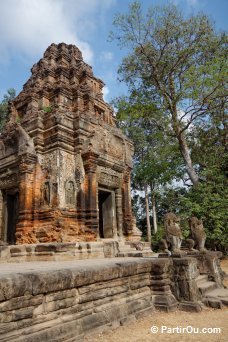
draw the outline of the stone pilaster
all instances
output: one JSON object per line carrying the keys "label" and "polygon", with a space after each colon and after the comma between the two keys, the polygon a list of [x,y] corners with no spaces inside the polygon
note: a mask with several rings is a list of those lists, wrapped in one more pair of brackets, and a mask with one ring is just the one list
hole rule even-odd
{"label": "stone pilaster", "polygon": [[177,309],[178,302],[174,296],[171,291],[171,274],[170,270],[172,266],[172,261],[167,258],[162,259],[154,259],[151,271],[151,288],[152,298],[155,308],[165,311],[173,311]]}
{"label": "stone pilaster", "polygon": [[86,212],[85,210],[86,218],[86,226],[91,229],[94,233],[98,235],[98,230],[99,225],[97,205],[97,176],[96,178],[97,162],[98,154],[95,153],[91,151],[88,151],[82,155],[83,161],[84,159],[85,179],[85,204]]}
{"label": "stone pilaster", "polygon": [[[31,154],[26,153],[20,156],[19,169],[20,174],[19,187],[19,200],[18,217],[18,221],[16,227],[16,243],[22,243],[31,242],[30,237],[28,242],[28,234],[32,239],[32,235],[31,231],[33,227],[33,206],[34,198],[33,194],[34,188],[34,179],[35,165],[37,161],[37,157]],[[35,236],[34,241],[35,243]]]}
{"label": "stone pilaster", "polygon": [[132,230],[132,215],[131,204],[130,185],[130,170],[131,169],[127,168],[124,173],[123,178],[123,213],[124,217],[123,218],[123,222],[125,234],[130,235],[130,234]]}
{"label": "stone pilaster", "polygon": [[1,189],[0,191],[0,240],[4,240],[4,231],[3,216],[3,207],[4,209],[3,202],[3,197]]}
{"label": "stone pilaster", "polygon": [[136,220],[134,215],[132,211],[131,198],[131,190],[130,177],[131,169],[127,168],[125,171],[123,179],[123,211],[124,215],[123,220],[124,231],[127,236],[127,239],[133,241],[139,241],[141,238],[142,232],[137,228],[136,224]]}
{"label": "stone pilaster", "polygon": [[77,112],[78,114],[84,110],[84,106],[83,95],[81,92],[77,91],[74,96],[74,106],[73,110]]}
{"label": "stone pilaster", "polygon": [[184,257],[180,258],[173,258],[173,283],[174,287],[173,289],[177,299],[180,301],[196,301],[199,299],[198,292],[196,284],[196,279],[199,274],[199,272],[197,268],[197,262],[194,258]]}
{"label": "stone pilaster", "polygon": [[181,257],[177,258],[173,258],[173,266],[172,270],[173,274],[173,281],[172,290],[175,296],[180,303],[179,308],[186,311],[197,311],[197,312],[202,310],[201,306],[199,302],[201,298],[197,286],[197,282],[196,280],[199,274],[199,271],[197,266],[197,262],[194,258],[186,257]]}
{"label": "stone pilaster", "polygon": [[123,238],[123,221],[122,204],[122,192],[121,188],[119,188],[115,190],[115,194],[116,208],[117,226],[117,234],[119,238]]}

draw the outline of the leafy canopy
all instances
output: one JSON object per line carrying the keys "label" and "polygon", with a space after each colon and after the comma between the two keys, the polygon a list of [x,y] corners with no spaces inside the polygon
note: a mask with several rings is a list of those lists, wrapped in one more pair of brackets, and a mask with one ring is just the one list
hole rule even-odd
{"label": "leafy canopy", "polygon": [[188,140],[188,135],[193,126],[199,125],[207,121],[209,117],[215,117],[216,113],[224,109],[226,102],[226,94],[224,86],[226,81],[226,71],[227,67],[226,50],[227,36],[223,33],[217,34],[212,24],[206,15],[200,14],[188,17],[184,17],[179,9],[173,5],[161,7],[152,7],[145,14],[140,3],[136,2],[130,5],[129,13],[116,15],[114,22],[115,30],[110,36],[117,40],[120,46],[128,50],[128,54],[123,60],[118,71],[121,78],[128,86],[131,96],[142,94],[144,99],[157,104],[150,112],[150,120],[159,127],[163,127],[163,131],[174,136],[178,142],[180,151],[186,166],[186,170],[193,184],[197,184],[199,180],[197,173],[197,165],[194,165]]}
{"label": "leafy canopy", "polygon": [[6,94],[5,94],[1,103],[0,104],[0,132],[1,132],[5,124],[8,119],[9,114],[8,107],[8,103],[14,99],[16,95],[16,93],[15,89],[11,88],[9,89],[8,89]]}

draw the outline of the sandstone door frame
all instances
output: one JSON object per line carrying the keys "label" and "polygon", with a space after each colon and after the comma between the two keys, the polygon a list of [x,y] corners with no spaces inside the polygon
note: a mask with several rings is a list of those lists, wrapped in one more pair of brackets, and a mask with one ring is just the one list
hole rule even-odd
{"label": "sandstone door frame", "polygon": [[11,245],[16,243],[16,226],[18,217],[19,201],[19,192],[17,188],[14,188],[10,189],[2,190],[3,203],[2,208],[2,233],[1,233],[3,241],[4,241]]}
{"label": "sandstone door frame", "polygon": [[115,190],[113,189],[109,189],[102,187],[98,187],[98,199],[99,221],[99,237],[103,239],[108,239],[106,238],[115,239],[117,238],[117,228],[116,207]]}

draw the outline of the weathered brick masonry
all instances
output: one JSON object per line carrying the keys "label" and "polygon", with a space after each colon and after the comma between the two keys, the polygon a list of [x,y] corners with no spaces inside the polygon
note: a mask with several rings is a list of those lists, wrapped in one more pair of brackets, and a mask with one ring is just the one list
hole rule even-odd
{"label": "weathered brick masonry", "polygon": [[22,91],[11,104],[10,120],[0,138],[0,239],[10,244],[85,241],[95,241],[101,238],[140,240],[141,233],[136,227],[131,207],[130,184],[130,173],[132,166],[133,144],[116,126],[113,110],[103,99],[102,90],[104,83],[93,75],[92,68],[83,61],[81,52],[77,47],[63,43],[58,45],[52,44],[46,51],[43,58],[31,68],[32,74]]}

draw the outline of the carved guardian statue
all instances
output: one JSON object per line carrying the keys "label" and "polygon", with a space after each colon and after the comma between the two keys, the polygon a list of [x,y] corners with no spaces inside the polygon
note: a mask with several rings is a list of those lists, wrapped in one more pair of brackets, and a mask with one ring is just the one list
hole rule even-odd
{"label": "carved guardian statue", "polygon": [[167,213],[165,216],[164,223],[166,236],[166,240],[171,244],[171,248],[172,252],[176,253],[180,252],[181,243],[183,238],[181,229],[180,224],[180,219],[173,213]]}
{"label": "carved guardian statue", "polygon": [[195,242],[195,246],[197,250],[201,251],[205,250],[205,247],[204,247],[206,239],[206,235],[203,224],[202,220],[197,218],[197,217],[194,216],[189,219],[189,225],[192,237],[192,238]]}

